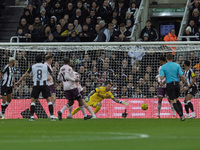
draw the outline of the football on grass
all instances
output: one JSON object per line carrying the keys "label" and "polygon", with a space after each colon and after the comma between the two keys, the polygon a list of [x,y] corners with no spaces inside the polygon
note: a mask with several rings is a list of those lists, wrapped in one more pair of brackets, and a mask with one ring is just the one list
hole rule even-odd
{"label": "football on grass", "polygon": [[144,103],[141,105],[141,107],[143,110],[147,110],[148,108],[148,104]]}

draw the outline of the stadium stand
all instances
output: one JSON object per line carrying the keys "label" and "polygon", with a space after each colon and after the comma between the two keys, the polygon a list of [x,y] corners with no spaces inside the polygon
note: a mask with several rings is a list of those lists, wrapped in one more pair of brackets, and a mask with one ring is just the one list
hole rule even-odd
{"label": "stadium stand", "polygon": [[[127,32],[132,32],[132,27],[137,14],[139,5],[141,0],[118,0],[114,1],[114,0],[109,1],[105,0],[101,0],[97,1],[93,0],[77,0],[73,1],[57,0],[47,0],[43,1],[37,0],[32,0],[24,9],[24,11],[20,18],[19,22],[19,26],[17,27],[16,34],[18,37],[26,39],[20,39],[20,41],[35,42],[44,42],[47,38],[49,33],[53,34],[55,39],[59,42],[68,41],[66,42],[75,41],[71,39],[71,35],[72,31],[76,31],[76,39],[80,39],[81,42],[92,42],[96,37],[91,33],[99,32],[95,34],[97,35],[102,32],[106,29],[108,30],[108,24],[113,23],[113,19],[117,22],[113,25],[116,27],[114,31],[110,30],[108,33],[111,38],[107,41],[112,41],[113,39],[119,39],[120,33],[119,35],[120,30],[119,25],[124,22]],[[95,26],[102,20],[104,20],[106,24],[104,28],[102,27],[99,31],[95,30]],[[27,31],[29,34],[28,25],[33,25],[33,29],[34,33],[30,33],[30,35],[26,36]],[[22,28],[23,32],[18,34],[18,30]],[[58,25],[61,25],[61,29],[56,30]],[[27,22],[22,26],[22,20]],[[39,34],[35,35],[36,29]],[[125,35],[126,36],[130,36],[130,33]],[[110,36],[111,34],[116,37]]]}

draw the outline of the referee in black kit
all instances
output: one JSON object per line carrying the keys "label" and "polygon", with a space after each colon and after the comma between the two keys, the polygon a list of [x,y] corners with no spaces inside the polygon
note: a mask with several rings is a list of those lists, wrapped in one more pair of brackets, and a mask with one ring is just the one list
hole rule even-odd
{"label": "referee in black kit", "polygon": [[183,111],[182,106],[178,98],[179,98],[180,92],[179,80],[179,76],[180,76],[185,85],[188,86],[185,76],[184,76],[180,66],[179,64],[172,62],[173,58],[173,55],[170,53],[168,53],[167,56],[167,63],[162,66],[161,69],[160,73],[161,81],[165,76],[167,85],[167,91],[169,98],[173,104],[174,108],[179,115],[181,121],[184,121],[185,119],[183,115]]}

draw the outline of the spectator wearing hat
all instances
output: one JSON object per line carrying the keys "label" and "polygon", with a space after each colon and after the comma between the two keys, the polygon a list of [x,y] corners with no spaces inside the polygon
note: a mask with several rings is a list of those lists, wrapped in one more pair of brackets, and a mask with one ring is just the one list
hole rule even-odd
{"label": "spectator wearing hat", "polygon": [[42,24],[43,25],[45,25],[49,23],[49,19],[47,15],[46,16],[46,11],[43,7],[40,11],[40,16],[39,17]]}
{"label": "spectator wearing hat", "polygon": [[53,16],[57,16],[56,17],[58,20],[61,19],[64,13],[63,7],[61,6],[59,2],[54,3],[56,4],[51,8],[50,14]]}
{"label": "spectator wearing hat", "polygon": [[124,22],[125,17],[126,15],[127,9],[124,5],[124,1],[123,0],[119,0],[117,5],[116,8],[119,19],[118,22],[119,24]]}
{"label": "spectator wearing hat", "polygon": [[52,34],[54,31],[55,33],[56,27],[56,22],[54,18],[52,17],[54,17],[53,15],[50,19],[50,22],[47,24],[50,26]]}
{"label": "spectator wearing hat", "polygon": [[24,9],[24,12],[20,19],[21,20],[23,18],[25,18],[28,24],[33,24],[34,20],[33,16],[31,15],[29,9]]}
{"label": "spectator wearing hat", "polygon": [[146,33],[147,33],[149,37],[148,40],[151,41],[158,41],[159,37],[158,39],[158,34],[156,29],[153,27],[152,26],[151,22],[152,21],[148,20],[146,21],[146,25],[141,32],[140,39],[141,37],[144,41],[143,37],[145,32]]}
{"label": "spectator wearing hat", "polygon": [[71,31],[71,35],[67,38],[66,42],[80,42],[80,39],[77,35],[76,31],[72,30],[74,31]]}
{"label": "spectator wearing hat", "polygon": [[130,32],[132,32],[132,27],[133,29],[132,22],[131,20],[127,20],[126,23],[126,29]]}
{"label": "spectator wearing hat", "polygon": [[96,21],[98,25],[102,19],[103,18],[99,16],[98,18],[97,16],[97,21]]}
{"label": "spectator wearing hat", "polygon": [[110,40],[110,34],[108,28],[105,26],[106,24],[104,20],[102,20],[99,22],[100,28],[100,30],[97,36],[94,40],[96,42],[109,42]]}
{"label": "spectator wearing hat", "polygon": [[149,35],[146,33],[144,33],[143,39],[144,43],[145,41],[149,41]]}
{"label": "spectator wearing hat", "polygon": [[[185,30],[185,31],[183,35],[184,36],[193,36],[194,35],[190,26],[188,26]],[[195,41],[195,39],[193,38],[183,38],[182,41]]]}
{"label": "spectator wearing hat", "polygon": [[107,23],[111,22],[112,16],[112,9],[107,0],[105,0],[103,3],[103,5],[100,9],[100,15],[102,18],[103,19],[104,19],[106,23]]}
{"label": "spectator wearing hat", "polygon": [[115,32],[114,34],[115,40],[116,41],[123,41],[121,42],[125,41],[124,42],[130,41],[127,37],[131,35],[131,32],[127,30],[124,23],[121,23],[120,26],[120,30]]}
{"label": "spectator wearing hat", "polygon": [[125,19],[125,23],[127,20],[131,20],[132,23],[134,23],[134,18],[128,10],[126,13]]}
{"label": "spectator wearing hat", "polygon": [[135,19],[136,19],[136,14],[137,16],[138,9],[136,5],[136,3],[137,2],[133,1],[128,9],[128,12],[130,12],[132,17]]}

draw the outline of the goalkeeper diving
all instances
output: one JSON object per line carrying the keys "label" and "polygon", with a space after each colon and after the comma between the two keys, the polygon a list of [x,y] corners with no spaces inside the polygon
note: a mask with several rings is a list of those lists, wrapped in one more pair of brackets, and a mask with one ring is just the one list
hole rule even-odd
{"label": "goalkeeper diving", "polygon": [[[93,89],[85,100],[87,101],[88,100],[87,104],[90,106],[94,107],[95,108],[94,112],[95,114],[100,110],[102,105],[101,102],[102,101],[107,98],[111,98],[114,102],[122,104],[126,106],[130,105],[129,104],[129,102],[125,101],[123,101],[116,99],[110,91],[112,87],[112,84],[110,82],[106,82],[104,86],[99,87],[94,90]],[[75,115],[80,109],[77,107],[72,113],[72,115]]]}

